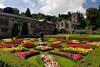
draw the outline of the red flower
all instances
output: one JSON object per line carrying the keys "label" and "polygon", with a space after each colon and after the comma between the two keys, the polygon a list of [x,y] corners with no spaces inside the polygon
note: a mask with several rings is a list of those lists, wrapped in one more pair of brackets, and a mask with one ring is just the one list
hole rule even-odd
{"label": "red flower", "polygon": [[23,38],[16,38],[15,41],[17,42],[21,42],[26,39]]}
{"label": "red flower", "polygon": [[86,44],[81,44],[73,43],[69,43],[71,44],[66,44],[72,47],[79,48],[77,47],[83,48],[87,48],[85,49],[91,48],[91,46]]}
{"label": "red flower", "polygon": [[22,58],[26,58],[28,55],[35,54],[38,52],[34,50],[29,50],[31,51],[25,51],[17,52],[14,54],[18,57]]}
{"label": "red flower", "polygon": [[58,40],[64,43],[68,43],[70,41],[62,39],[60,40]]}
{"label": "red flower", "polygon": [[33,44],[31,43],[26,43],[22,45],[25,47],[33,47]]}
{"label": "red flower", "polygon": [[4,44],[0,44],[0,48],[6,48],[14,46],[16,46],[16,44],[11,43],[8,43]]}
{"label": "red flower", "polygon": [[54,50],[50,52],[56,54],[69,57],[75,60],[78,60],[82,58],[82,55],[80,54],[76,54],[67,52],[63,52],[58,50]]}
{"label": "red flower", "polygon": [[55,43],[50,45],[53,47],[61,47],[59,43]]}

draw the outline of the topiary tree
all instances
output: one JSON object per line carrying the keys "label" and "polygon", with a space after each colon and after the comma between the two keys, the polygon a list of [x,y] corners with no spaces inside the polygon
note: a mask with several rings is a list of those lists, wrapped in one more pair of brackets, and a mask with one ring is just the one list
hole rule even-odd
{"label": "topiary tree", "polygon": [[21,32],[21,35],[28,35],[29,30],[28,32],[28,26],[26,22],[24,23],[23,24]]}
{"label": "topiary tree", "polygon": [[14,36],[14,37],[18,35],[19,31],[17,22],[16,24],[15,22],[13,25],[12,32],[12,36]]}
{"label": "topiary tree", "polygon": [[29,8],[27,8],[25,15],[28,17],[32,18],[32,16]]}

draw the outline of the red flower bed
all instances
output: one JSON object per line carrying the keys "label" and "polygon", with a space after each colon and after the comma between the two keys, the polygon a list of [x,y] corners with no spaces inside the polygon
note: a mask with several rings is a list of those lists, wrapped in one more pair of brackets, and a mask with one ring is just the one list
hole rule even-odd
{"label": "red flower bed", "polygon": [[58,40],[64,43],[67,43],[71,41],[69,41],[64,39],[60,39]]}
{"label": "red flower bed", "polygon": [[11,43],[8,43],[4,44],[0,44],[0,48],[8,48],[14,46],[16,46],[16,44]]}
{"label": "red flower bed", "polygon": [[21,42],[26,39],[23,38],[16,38],[15,41],[17,42]]}
{"label": "red flower bed", "polygon": [[76,60],[82,59],[82,55],[80,54],[76,54],[67,52],[63,52],[58,50],[54,50],[52,51],[51,52],[51,53],[56,54],[63,56],[65,56],[73,59]]}
{"label": "red flower bed", "polygon": [[32,43],[24,43],[23,46],[26,47],[34,47]]}
{"label": "red flower bed", "polygon": [[30,56],[31,55],[39,53],[35,50],[29,50],[31,51],[26,51],[16,52],[15,54],[17,57],[24,58],[24,59]]}
{"label": "red flower bed", "polygon": [[81,44],[74,43],[70,44],[66,44],[72,47],[79,48],[77,47],[83,48],[87,48],[85,49],[93,48],[91,46],[86,44]]}
{"label": "red flower bed", "polygon": [[61,42],[65,43],[70,46],[72,47],[79,48],[77,47],[84,48],[93,48],[89,45],[85,44],[80,44],[76,43],[66,40],[62,40],[64,39],[60,40]]}

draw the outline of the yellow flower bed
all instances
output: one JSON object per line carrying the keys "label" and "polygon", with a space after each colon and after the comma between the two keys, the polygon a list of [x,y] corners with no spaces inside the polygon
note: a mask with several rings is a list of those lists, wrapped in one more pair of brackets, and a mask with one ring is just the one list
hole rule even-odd
{"label": "yellow flower bed", "polygon": [[25,48],[23,47],[14,47],[10,48],[1,48],[0,51],[10,52],[15,51],[15,52],[18,51],[23,50]]}
{"label": "yellow flower bed", "polygon": [[62,50],[70,52],[74,52],[86,55],[86,54],[91,52],[93,49],[92,48],[88,49],[80,48],[68,47],[70,48],[65,48]]}
{"label": "yellow flower bed", "polygon": [[12,39],[10,38],[6,39],[1,39],[5,42],[12,42]]}

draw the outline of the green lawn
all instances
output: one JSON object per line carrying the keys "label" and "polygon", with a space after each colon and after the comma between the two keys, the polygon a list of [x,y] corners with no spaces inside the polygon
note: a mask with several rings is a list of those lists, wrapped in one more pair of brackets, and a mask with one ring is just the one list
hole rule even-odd
{"label": "green lawn", "polygon": [[37,56],[33,56],[25,60],[27,61],[33,64],[34,64],[39,67],[44,67],[44,64],[39,56],[40,55],[35,55]]}
{"label": "green lawn", "polygon": [[66,57],[56,55],[52,55],[55,56],[56,60],[60,65],[62,67],[74,67],[72,66],[76,63],[74,61],[66,58]]}
{"label": "green lawn", "polygon": [[96,47],[94,51],[93,51],[82,59],[83,60],[78,61],[75,65],[75,67],[100,67],[100,47],[97,48]]}
{"label": "green lawn", "polygon": [[70,46],[66,45],[68,44],[63,43],[61,44],[60,45],[65,48]]}
{"label": "green lawn", "polygon": [[[60,67],[74,67],[72,66],[76,63],[74,61],[66,58],[62,56],[54,55],[53,56],[57,59],[55,60],[59,63]],[[30,63],[34,64],[39,67],[44,67],[44,63],[43,62],[40,58],[39,55],[35,55],[37,56],[33,56],[25,60],[28,61]]]}

